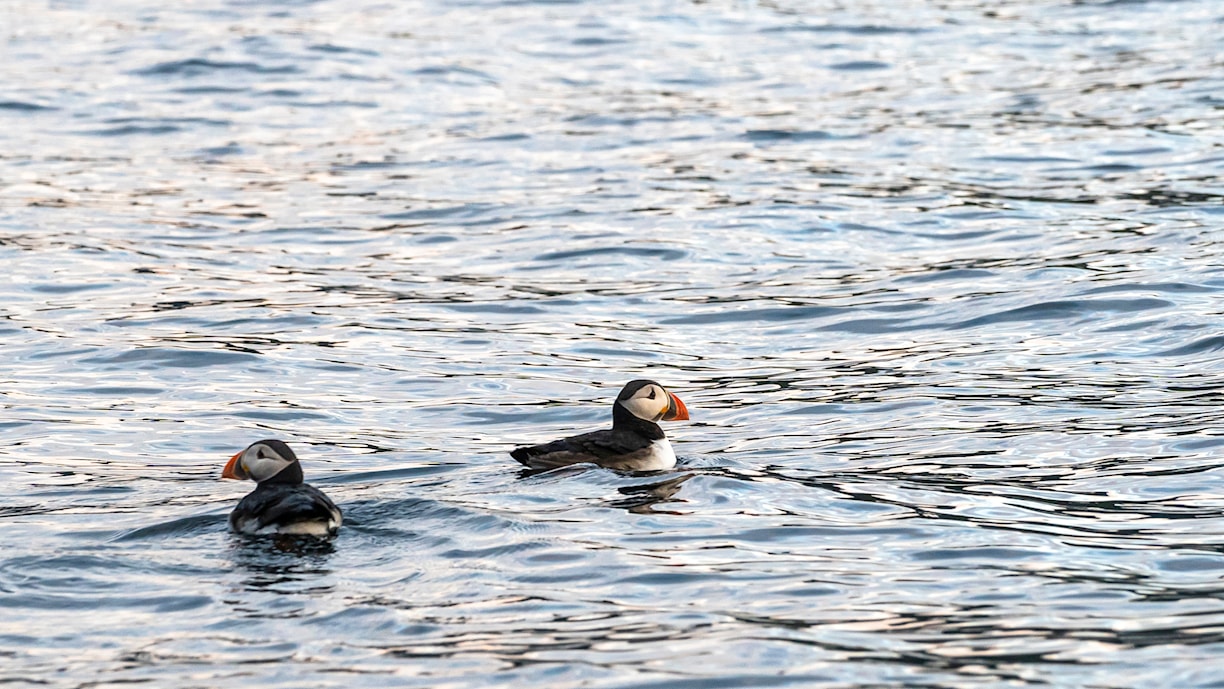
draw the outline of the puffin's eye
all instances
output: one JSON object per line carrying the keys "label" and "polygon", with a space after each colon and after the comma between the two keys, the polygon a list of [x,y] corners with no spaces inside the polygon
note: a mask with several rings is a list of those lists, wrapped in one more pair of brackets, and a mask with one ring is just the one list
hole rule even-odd
{"label": "puffin's eye", "polygon": [[264,451],[261,447],[257,452],[257,458],[263,459],[267,458],[267,455],[265,455]]}
{"label": "puffin's eye", "polygon": [[652,387],[649,392],[648,399],[655,399],[656,397],[656,392],[654,388]]}

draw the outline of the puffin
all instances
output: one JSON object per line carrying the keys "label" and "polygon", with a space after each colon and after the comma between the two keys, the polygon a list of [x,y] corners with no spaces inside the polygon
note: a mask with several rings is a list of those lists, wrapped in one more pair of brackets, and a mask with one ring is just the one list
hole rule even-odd
{"label": "puffin", "polygon": [[655,381],[640,379],[627,383],[617,396],[612,409],[613,424],[611,430],[601,430],[573,436],[540,445],[517,448],[510,452],[512,457],[530,469],[541,471],[579,463],[593,463],[601,467],[622,471],[658,471],[674,468],[677,458],[657,421],[689,420],[687,408],[680,399]]}
{"label": "puffin", "polygon": [[229,527],[234,532],[254,535],[277,534],[323,536],[335,535],[342,522],[342,512],[326,495],[316,488],[305,483],[299,460],[291,448],[283,441],[271,439],[255,442],[229,459],[221,475],[223,479],[253,479],[258,486],[241,500],[229,516]]}

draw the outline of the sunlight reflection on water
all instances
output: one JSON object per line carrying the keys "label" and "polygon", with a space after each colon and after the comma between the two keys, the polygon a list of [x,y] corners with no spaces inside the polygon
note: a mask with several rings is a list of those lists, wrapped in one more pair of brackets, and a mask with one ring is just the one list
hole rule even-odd
{"label": "sunlight reflection on water", "polygon": [[[1214,686],[1224,620],[1224,474],[1217,459],[1220,391],[1219,145],[1218,7],[1208,2],[945,7],[899,0],[845,8],[812,3],[370,3],[328,0],[271,7],[240,2],[153,9],[138,3],[13,5],[0,69],[14,86],[0,98],[0,244],[4,369],[0,511],[8,537],[0,565],[0,679],[57,686],[193,680],[211,686],[564,686],[660,688],[762,686]],[[631,477],[583,466],[525,477],[506,450],[606,424],[610,400],[627,379],[651,376],[684,396],[693,420],[666,428],[682,462],[674,473]],[[244,490],[215,480],[226,457],[258,436],[286,438],[302,455],[307,476],[345,508],[346,526],[331,544],[237,539],[225,533],[225,515]]]}

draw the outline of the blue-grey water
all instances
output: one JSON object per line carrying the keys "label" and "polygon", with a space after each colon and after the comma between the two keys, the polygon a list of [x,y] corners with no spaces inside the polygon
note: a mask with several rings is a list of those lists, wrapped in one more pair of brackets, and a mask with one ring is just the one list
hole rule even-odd
{"label": "blue-grey water", "polygon": [[[743,0],[586,2],[321,0],[317,2],[18,0],[0,6],[0,684],[17,687],[808,687],[1224,687],[1224,6],[1216,0],[987,2]],[[686,400],[693,420],[666,426],[682,462],[675,472],[642,476],[582,467],[524,478],[507,450],[608,424],[613,395],[632,377],[654,377]],[[252,484],[217,480],[228,456],[264,436],[294,444],[310,479],[344,507],[347,524],[330,544],[243,540],[226,532],[225,515]]]}

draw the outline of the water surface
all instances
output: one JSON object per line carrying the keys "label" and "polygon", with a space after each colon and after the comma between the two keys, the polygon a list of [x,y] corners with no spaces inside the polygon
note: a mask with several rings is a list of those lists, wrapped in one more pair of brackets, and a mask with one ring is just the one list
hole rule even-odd
{"label": "water surface", "polygon": [[[858,3],[778,2],[207,2],[178,7],[80,1],[11,3],[3,11],[0,71],[0,333],[5,364],[0,376],[0,681],[12,686],[417,687],[1219,687],[1224,640],[1224,470],[1221,459],[1224,155],[1220,5],[1213,2]],[[641,477],[582,467],[523,478],[507,450],[606,424],[615,391],[630,378],[655,377],[687,401],[693,421],[667,426],[682,463],[675,472]],[[346,527],[328,544],[244,540],[227,534],[224,517],[249,486],[216,480],[229,455],[262,436],[287,439],[304,459],[307,476],[345,508]]]}

